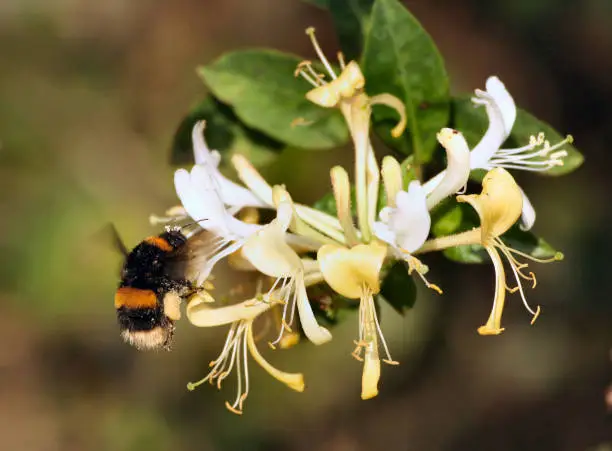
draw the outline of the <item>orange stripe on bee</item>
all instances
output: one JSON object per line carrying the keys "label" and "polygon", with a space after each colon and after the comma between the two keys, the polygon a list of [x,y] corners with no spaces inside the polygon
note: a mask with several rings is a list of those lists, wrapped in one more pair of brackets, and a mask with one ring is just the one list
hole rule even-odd
{"label": "orange stripe on bee", "polygon": [[158,236],[153,236],[145,239],[144,242],[145,242],[158,248],[164,251],[169,252],[173,251],[174,249],[168,242],[167,240]]}
{"label": "orange stripe on bee", "polygon": [[114,304],[116,309],[123,307],[136,309],[139,308],[157,308],[157,299],[156,295],[153,291],[128,287],[120,287],[115,294]]}

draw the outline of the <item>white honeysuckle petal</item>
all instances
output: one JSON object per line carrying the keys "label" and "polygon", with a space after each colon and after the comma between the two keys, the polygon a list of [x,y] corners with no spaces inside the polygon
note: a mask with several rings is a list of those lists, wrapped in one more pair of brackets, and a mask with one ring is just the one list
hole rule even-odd
{"label": "white honeysuckle petal", "polygon": [[291,221],[293,210],[290,200],[286,199],[280,202],[277,212],[277,218],[254,234],[246,241],[242,251],[243,256],[259,271],[271,277],[289,277],[301,272],[303,273],[303,268],[301,260],[298,255],[287,243],[285,239],[285,235]]}
{"label": "white honeysuckle petal", "polygon": [[426,194],[426,195],[430,195],[432,191],[436,188],[446,175],[446,170],[443,170],[435,176],[433,177],[423,184],[423,188]]}
{"label": "white honeysuckle petal", "polygon": [[446,149],[447,155],[447,169],[439,183],[433,189],[427,198],[427,208],[430,210],[447,197],[454,194],[467,184],[470,171],[470,153],[468,145],[465,139],[461,133],[455,130],[448,128],[443,128],[437,135],[438,140],[442,146]]}
{"label": "white honeysuckle petal", "polygon": [[242,251],[244,257],[260,272],[271,277],[290,277],[303,270],[300,258],[286,242],[284,238],[284,233],[281,227],[273,221],[248,239],[245,244]]}
{"label": "white honeysuckle petal", "polygon": [[213,327],[232,323],[236,321],[253,319],[265,311],[272,307],[272,303],[267,303],[259,302],[254,299],[245,301],[241,303],[224,307],[213,307],[209,300],[197,296],[189,302],[186,308],[186,314],[189,321],[194,325],[198,327]]}
{"label": "white honeysuckle petal", "polygon": [[267,206],[264,202],[247,189],[233,182],[225,177],[218,171],[215,178],[219,186],[219,189],[221,193],[224,204],[229,206],[241,208],[248,207],[258,207],[262,208]]}
{"label": "white honeysuckle petal", "polygon": [[502,82],[496,77],[489,77],[486,84],[487,91],[476,90],[476,96],[471,100],[477,105],[484,105],[486,109],[489,122],[489,126],[485,134],[481,140],[474,148],[471,153],[471,169],[490,169],[488,163],[490,159],[498,150],[509,135],[513,126],[516,116],[516,107],[514,101]]}
{"label": "white honeysuckle petal", "polygon": [[376,237],[381,240],[393,246],[396,246],[396,235],[389,227],[385,222],[375,222],[373,225],[373,231]]}
{"label": "white honeysuckle petal", "polygon": [[316,320],[308,299],[306,289],[303,282],[297,285],[297,306],[301,325],[305,335],[313,344],[318,345],[324,344],[332,339],[331,333],[325,328],[319,325]]}
{"label": "white honeysuckle petal", "polygon": [[430,215],[426,203],[425,192],[418,181],[412,181],[409,186],[407,191],[400,191],[396,197],[396,207],[389,216],[388,227],[394,232],[396,237],[396,244],[402,249],[411,253],[420,248],[427,238],[430,229],[431,221]]}
{"label": "white honeysuckle petal", "polygon": [[200,165],[209,165],[215,168],[217,167],[220,161],[220,156],[217,151],[217,156],[213,156],[204,139],[204,130],[206,125],[206,121],[199,121],[193,126],[192,133],[192,141],[195,164]]}
{"label": "white honeysuckle petal", "polygon": [[521,217],[520,226],[521,230],[526,231],[530,230],[533,226],[535,222],[536,218],[536,213],[534,208],[531,202],[527,196],[521,188],[523,203]]}
{"label": "white honeysuckle petal", "polygon": [[219,171],[218,167],[220,163],[221,157],[218,151],[209,149],[204,138],[205,121],[199,121],[194,126],[192,132],[192,137],[195,165],[205,168],[211,178],[217,185],[217,189],[224,204],[235,207],[242,208],[247,206],[260,207],[266,206],[260,199],[247,189],[233,182],[227,178]]}
{"label": "white honeysuckle petal", "polygon": [[212,178],[206,167],[202,165],[195,165],[189,173],[182,169],[175,171],[175,187],[182,204],[189,215],[196,221],[207,220],[199,223],[201,227],[225,238],[231,239],[239,237],[246,238],[259,230],[262,226],[255,224],[248,224],[235,218],[226,210],[223,202],[218,193],[218,186]]}
{"label": "white honeysuckle petal", "polygon": [[517,109],[514,101],[504,84],[497,76],[490,76],[486,82],[486,89],[490,96],[494,99],[500,110],[504,124],[506,135],[510,134],[516,119]]}
{"label": "white honeysuckle petal", "polygon": [[[175,172],[174,181],[176,193],[188,215],[192,217],[195,220],[209,219],[210,213],[207,209],[207,204],[200,201],[200,197],[201,197],[195,188],[192,179],[192,174],[184,169],[180,169]],[[207,224],[210,226],[213,224]]]}

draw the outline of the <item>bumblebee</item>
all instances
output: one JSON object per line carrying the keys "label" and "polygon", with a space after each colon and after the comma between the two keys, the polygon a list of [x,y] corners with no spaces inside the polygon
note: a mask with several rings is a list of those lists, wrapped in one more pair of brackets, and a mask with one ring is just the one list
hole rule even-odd
{"label": "bumblebee", "polygon": [[191,283],[184,278],[186,261],[182,258],[187,242],[187,236],[178,228],[169,228],[159,235],[148,237],[128,252],[118,239],[117,243],[126,257],[121,273],[121,281],[115,294],[114,303],[122,338],[128,343],[140,350],[150,350],[162,348],[169,350],[174,332],[174,322],[181,318],[180,306],[181,300],[195,292]]}

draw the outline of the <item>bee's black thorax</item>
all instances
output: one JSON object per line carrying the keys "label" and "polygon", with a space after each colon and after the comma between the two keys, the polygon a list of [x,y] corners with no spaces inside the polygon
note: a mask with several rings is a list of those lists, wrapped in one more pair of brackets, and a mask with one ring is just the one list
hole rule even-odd
{"label": "bee's black thorax", "polygon": [[168,261],[173,258],[175,252],[186,243],[186,237],[179,231],[167,231],[154,238],[139,243],[128,255],[122,271],[120,287],[128,287],[151,290],[159,294],[171,289],[178,288],[186,284],[183,280],[175,280],[168,275],[167,268]]}

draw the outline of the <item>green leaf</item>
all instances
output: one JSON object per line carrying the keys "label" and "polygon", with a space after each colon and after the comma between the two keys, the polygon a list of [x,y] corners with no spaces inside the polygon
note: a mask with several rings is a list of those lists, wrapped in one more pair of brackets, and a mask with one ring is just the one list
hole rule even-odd
{"label": "green leaf", "polygon": [[[329,214],[333,216],[337,216],[337,211],[335,199],[333,192],[331,191],[327,193],[313,204],[313,208]],[[357,217],[356,204],[356,191],[354,185],[351,185],[351,212],[353,217]],[[379,196],[380,199],[380,193]]]}
{"label": "green leaf", "polygon": [[[339,110],[322,108],[310,102],[305,98],[305,94],[311,87],[306,81],[294,77],[293,73],[300,59],[296,56],[269,50],[246,50],[225,54],[211,64],[199,68],[198,72],[215,96],[232,107],[236,115],[247,125],[291,146],[312,149],[324,149],[338,146],[348,142],[348,131]],[[300,120],[301,124],[295,125],[295,120]]]}
{"label": "green leaf", "polygon": [[[485,109],[481,107],[476,108],[467,95],[453,98],[453,123],[455,128],[462,132],[471,148],[476,146],[488,128],[488,120]],[[509,148],[527,145],[531,136],[536,136],[543,131],[552,145],[565,139],[547,123],[536,118],[528,112],[519,108],[517,112],[517,117],[509,138],[505,146]],[[568,152],[568,156],[563,159],[565,165],[554,167],[544,172],[539,172],[538,174],[555,176],[564,175],[577,169],[584,161],[583,155],[571,144],[565,144],[562,148]]]}
{"label": "green leaf", "polygon": [[403,315],[414,306],[416,299],[416,286],[413,279],[408,273],[406,266],[403,262],[396,262],[387,273],[385,278],[382,283],[381,290],[381,296],[399,313]]}
{"label": "green leaf", "polygon": [[[565,139],[565,137],[560,134],[548,124],[536,118],[526,111],[519,109],[517,113],[517,118],[510,137],[516,147],[528,144],[530,136],[536,136],[539,132],[544,132],[547,140],[553,145]],[[572,172],[582,165],[584,158],[582,154],[571,144],[564,144],[563,149],[567,151],[568,155],[563,158],[564,166],[556,166],[540,174],[555,176],[565,175]]]}
{"label": "green leaf", "polygon": [[[544,259],[553,257],[558,251],[543,239],[530,232],[521,230],[518,225],[515,225],[501,237],[503,242],[512,248],[535,257]],[[522,260],[520,256],[518,260]]]}
{"label": "green leaf", "polygon": [[313,208],[333,216],[337,216],[337,211],[336,204],[333,192],[328,192],[322,197],[313,204]]}
{"label": "green leaf", "polygon": [[432,213],[431,215],[432,227],[431,225],[432,233],[436,236],[445,236],[455,233],[461,226],[463,218],[463,214],[461,206],[453,199],[446,199],[438,205]]}
{"label": "green leaf", "polygon": [[401,137],[396,139],[391,137],[389,131],[397,122],[397,112],[377,105],[373,110],[374,128],[388,145],[407,155],[414,153],[417,164],[429,162],[437,146],[436,133],[448,124],[450,107],[449,98],[449,82],[442,58],[433,41],[420,24],[402,5],[398,0],[376,0],[372,12],[370,25],[367,31],[362,62],[362,67],[366,80],[366,90],[370,96],[387,92],[399,97],[405,104],[408,122],[408,129]]}
{"label": "green leaf", "polygon": [[207,97],[196,105],[181,122],[174,135],[171,152],[171,164],[180,165],[193,163],[192,139],[191,138],[193,126],[200,120],[206,120],[206,127],[204,132],[206,141],[210,149],[218,150],[224,157],[224,161],[229,161],[234,153],[244,154],[257,167],[263,166],[271,162],[282,148],[282,144],[268,137],[262,133],[252,129],[241,123],[231,109],[211,96]]}
{"label": "green leaf", "polygon": [[[459,203],[453,198],[448,198],[433,211],[432,218],[432,233],[436,236],[445,236],[450,234],[454,234],[469,230],[480,225],[480,221],[478,215],[469,204]],[[475,244],[452,247],[444,250],[443,254],[450,260],[463,263],[481,263],[487,261],[488,257],[486,252],[482,246]]]}
{"label": "green leaf", "polygon": [[478,144],[488,128],[488,120],[485,108],[481,107],[477,107],[472,103],[470,95],[463,95],[452,98],[452,126],[462,133],[471,149]]}
{"label": "green leaf", "polygon": [[341,47],[347,61],[358,59],[363,49],[365,39],[366,31],[370,25],[371,11],[375,0],[328,0],[330,10]]}

